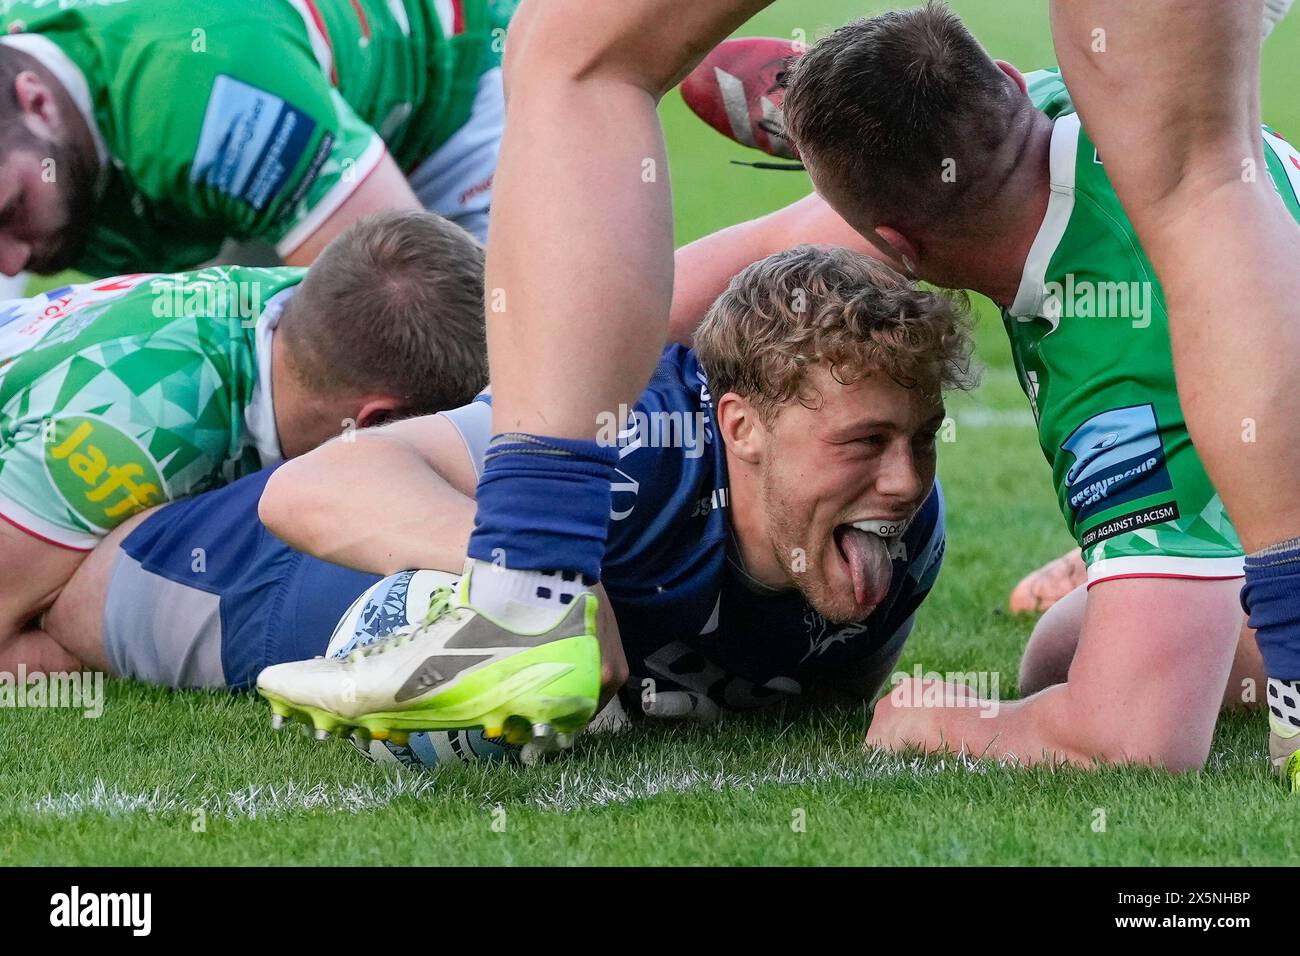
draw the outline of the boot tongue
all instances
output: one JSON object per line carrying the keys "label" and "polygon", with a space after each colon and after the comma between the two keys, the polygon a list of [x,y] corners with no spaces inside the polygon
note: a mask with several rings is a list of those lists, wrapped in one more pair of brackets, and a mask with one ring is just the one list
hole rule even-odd
{"label": "boot tongue", "polygon": [[840,538],[841,549],[849,565],[854,586],[855,598],[859,606],[875,606],[882,602],[888,593],[892,577],[892,564],[889,556],[887,540],[879,536],[850,526],[844,526]]}

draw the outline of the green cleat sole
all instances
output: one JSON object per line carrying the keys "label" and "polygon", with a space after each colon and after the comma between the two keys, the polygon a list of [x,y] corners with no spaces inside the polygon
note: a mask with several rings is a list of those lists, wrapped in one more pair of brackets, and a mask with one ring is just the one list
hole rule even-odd
{"label": "green cleat sole", "polygon": [[460,681],[410,709],[369,713],[346,717],[311,706],[297,704],[259,688],[278,718],[307,724],[320,739],[351,734],[404,744],[410,733],[483,727],[486,737],[505,739],[509,744],[524,745],[534,738],[534,726],[542,725],[559,734],[575,734],[595,716],[600,682],[599,644],[593,636],[580,635],[524,650],[483,669],[469,673]]}

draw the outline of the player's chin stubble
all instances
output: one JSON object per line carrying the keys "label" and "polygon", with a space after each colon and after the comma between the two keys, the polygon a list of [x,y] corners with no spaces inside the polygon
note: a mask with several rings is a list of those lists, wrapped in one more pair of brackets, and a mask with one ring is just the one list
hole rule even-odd
{"label": "player's chin stubble", "polygon": [[829,621],[836,623],[853,623],[860,618],[851,586],[836,589],[828,580],[827,563],[838,559],[838,547],[834,541],[815,540],[809,522],[800,518],[773,485],[769,475],[765,474],[761,485],[763,506],[767,517],[768,537],[775,557],[790,582],[804,597],[812,608]]}

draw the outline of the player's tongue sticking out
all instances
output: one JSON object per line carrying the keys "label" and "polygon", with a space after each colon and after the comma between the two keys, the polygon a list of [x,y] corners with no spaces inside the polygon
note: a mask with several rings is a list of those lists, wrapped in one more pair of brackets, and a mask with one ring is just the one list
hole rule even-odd
{"label": "player's tongue sticking out", "polygon": [[859,607],[873,607],[882,602],[888,593],[892,577],[892,567],[887,539],[877,534],[845,523],[836,528],[837,542],[842,555],[848,565],[853,583],[855,599]]}

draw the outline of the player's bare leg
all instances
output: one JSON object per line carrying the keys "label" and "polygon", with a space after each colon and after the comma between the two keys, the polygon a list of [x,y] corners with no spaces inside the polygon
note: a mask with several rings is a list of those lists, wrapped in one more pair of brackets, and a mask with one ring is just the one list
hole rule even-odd
{"label": "player's bare leg", "polygon": [[[1268,670],[1274,759],[1294,789],[1300,785],[1300,529],[1300,427],[1293,372],[1300,362],[1300,323],[1295,322],[1300,289],[1300,228],[1265,174],[1266,150],[1260,132],[1260,38],[1266,10],[1263,0],[1143,0],[1053,0],[1052,19],[1058,57],[1077,107],[1166,292],[1181,402],[1197,447],[1249,553],[1245,596]],[[1285,4],[1272,4],[1270,13],[1284,12]]]}
{"label": "player's bare leg", "polygon": [[43,619],[46,632],[69,654],[74,655],[88,666],[109,673],[113,672],[103,641],[103,615],[113,571],[116,566],[122,542],[157,509],[147,509],[130,518],[105,536],[78,566]]}

